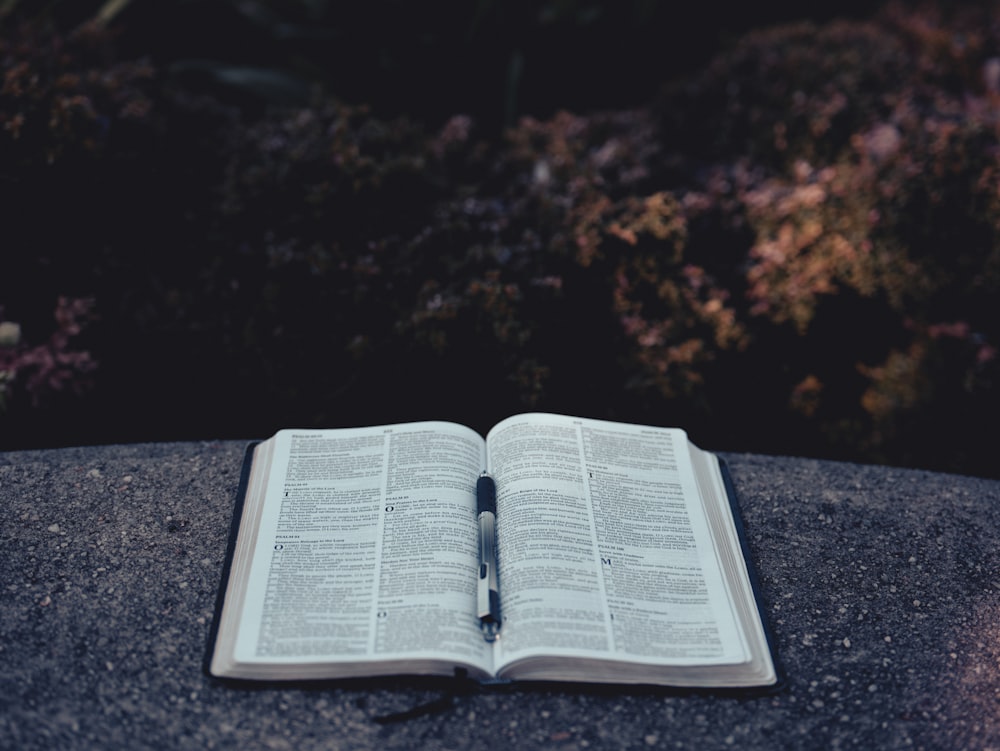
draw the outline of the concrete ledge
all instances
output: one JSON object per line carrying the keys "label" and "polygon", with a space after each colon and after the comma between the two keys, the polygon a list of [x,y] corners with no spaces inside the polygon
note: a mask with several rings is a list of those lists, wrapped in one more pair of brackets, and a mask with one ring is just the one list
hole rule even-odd
{"label": "concrete ledge", "polygon": [[[1000,481],[810,460],[727,454],[789,685],[778,695],[753,698],[563,688],[482,690],[451,697],[436,688],[405,681],[320,687],[242,690],[217,685],[202,674],[202,660],[219,578],[244,444],[222,442],[114,446],[0,454],[0,598],[0,749],[267,748],[271,749],[516,748],[997,748],[1000,739]],[[406,714],[411,708],[429,703],[431,712]]]}

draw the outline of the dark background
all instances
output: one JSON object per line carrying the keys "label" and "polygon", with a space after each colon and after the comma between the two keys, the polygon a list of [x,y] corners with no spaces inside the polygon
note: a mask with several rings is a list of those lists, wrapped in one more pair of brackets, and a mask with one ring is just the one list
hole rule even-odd
{"label": "dark background", "polygon": [[151,55],[157,62],[227,61],[289,72],[319,82],[347,102],[369,104],[379,116],[409,115],[435,127],[455,113],[467,113],[490,130],[511,125],[522,115],[546,118],[562,108],[582,113],[598,109],[635,107],[648,103],[663,82],[696,70],[747,30],[781,23],[867,17],[885,3],[859,2],[777,3],[691,2],[554,0],[550,2],[437,0],[419,4],[388,0],[364,3],[308,2],[277,4],[191,0],[129,8],[122,17],[130,26],[122,47],[126,53]]}
{"label": "dark background", "polygon": [[[351,312],[351,289],[330,284],[325,307],[296,306],[296,290],[313,284],[279,268],[269,277],[240,256],[243,246],[212,249],[217,238],[233,241],[218,214],[219,190],[239,148],[232,138],[270,117],[280,107],[312,107],[318,93],[352,105],[367,105],[370,118],[383,124],[400,118],[430,134],[438,131],[456,114],[469,115],[483,143],[496,143],[526,115],[545,121],[563,109],[579,114],[653,106],[662,86],[695,76],[748,32],[778,24],[873,18],[885,5],[868,3],[578,2],[240,2],[236,0],[182,0],[159,3],[125,3],[108,24],[113,38],[88,66],[143,59],[153,71],[144,91],[154,103],[152,124],[116,127],[113,153],[95,166],[71,154],[48,169],[32,162],[5,174],[4,197],[10,232],[0,284],[4,318],[22,322],[25,337],[40,342],[56,295],[95,298],[95,318],[74,341],[100,363],[82,397],[63,389],[36,404],[16,391],[0,421],[0,448],[181,439],[261,437],[290,424],[340,426],[437,418],[459,420],[481,431],[508,414],[530,408],[687,427],[707,448],[805,454],[895,463],[933,463],[935,447],[876,452],[828,442],[828,436],[805,425],[800,418],[768,411],[782,401],[780,369],[789,348],[809,348],[816,359],[835,357],[846,338],[889,340],[899,332],[862,306],[845,307],[852,319],[830,312],[816,323],[809,343],[787,333],[758,340],[758,363],[769,351],[776,377],[757,370],[734,380],[741,359],[724,359],[713,367],[736,385],[723,395],[666,402],[622,386],[630,376],[618,365],[620,334],[597,302],[602,292],[582,273],[566,306],[529,305],[520,313],[547,321],[531,346],[547,348],[554,366],[542,398],[528,403],[510,379],[510,343],[503,357],[475,325],[452,336],[457,346],[441,351],[394,337],[391,321],[374,324],[366,356],[352,360],[331,349],[332,336],[318,317],[337,310],[332,329],[355,315],[378,315],[378,305]],[[111,3],[20,3],[3,20],[6,39],[24,41],[31,23],[40,49],[111,7]],[[939,408],[947,419],[920,429],[923,437],[962,429],[967,416],[996,410],[996,397]],[[273,288],[285,332],[273,339],[253,328],[259,291]],[[950,458],[942,468],[987,474],[990,463],[987,445]],[[400,216],[426,210],[410,204],[412,190],[381,193],[382,209]],[[420,284],[406,274],[398,282],[405,294],[419,294]],[[253,173],[252,148],[240,164]],[[11,154],[28,154],[23,140]]]}

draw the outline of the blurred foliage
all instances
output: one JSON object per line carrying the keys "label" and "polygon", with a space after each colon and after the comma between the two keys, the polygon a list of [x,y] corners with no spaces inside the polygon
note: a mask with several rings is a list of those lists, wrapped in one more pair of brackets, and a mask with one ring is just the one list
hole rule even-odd
{"label": "blurred foliage", "polygon": [[[0,420],[0,444],[265,435],[286,425],[343,425],[430,418],[458,419],[482,431],[510,412],[537,409],[684,426],[707,448],[812,454],[997,475],[987,436],[998,418],[1000,251],[1000,27],[993,4],[952,9],[888,7],[867,20],[796,23],[741,34],[711,62],[670,68],[648,40],[664,27],[664,7],[651,2],[445,3],[433,5],[193,0],[173,4],[21,2],[0,5],[0,205],[5,207],[0,303],[18,327],[17,349],[0,343],[10,409]],[[90,395],[77,401],[17,398],[29,370],[10,367],[11,354],[45,338],[54,298],[75,315],[46,351],[79,355],[48,375],[48,393],[93,381]],[[587,56],[565,100],[546,89]],[[586,101],[579,115],[531,104]],[[598,87],[595,70],[603,66],[612,83]]]}
{"label": "blurred foliage", "polygon": [[79,395],[86,390],[96,365],[89,352],[71,350],[71,342],[89,322],[93,301],[60,298],[55,309],[56,328],[44,344],[31,346],[23,340],[20,326],[17,322],[0,320],[0,416],[4,410],[14,388],[22,388],[33,407],[38,407],[43,401],[50,400],[69,389]]}

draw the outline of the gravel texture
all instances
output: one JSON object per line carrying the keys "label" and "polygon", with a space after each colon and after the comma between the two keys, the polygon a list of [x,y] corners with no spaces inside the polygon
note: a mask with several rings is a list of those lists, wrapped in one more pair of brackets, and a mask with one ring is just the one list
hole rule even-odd
{"label": "gravel texture", "polygon": [[1000,748],[1000,481],[883,467],[754,455],[727,455],[788,684],[777,694],[753,697],[570,686],[476,688],[406,680],[252,689],[226,687],[206,677],[202,669],[244,445],[230,441],[77,448],[0,454],[0,588],[0,749],[407,749],[882,748],[971,749]]}

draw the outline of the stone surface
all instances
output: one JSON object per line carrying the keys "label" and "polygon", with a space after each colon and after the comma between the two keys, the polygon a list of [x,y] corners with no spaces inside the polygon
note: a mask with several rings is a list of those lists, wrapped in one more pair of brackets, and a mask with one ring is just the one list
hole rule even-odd
{"label": "stone surface", "polygon": [[202,660],[214,606],[243,448],[238,442],[114,446],[0,454],[0,588],[0,749],[220,748],[315,749],[856,748],[997,748],[1000,737],[1000,481],[801,459],[727,454],[788,685],[778,694],[753,698],[598,687],[548,686],[450,690],[406,680],[248,690],[218,685],[202,673]]}

